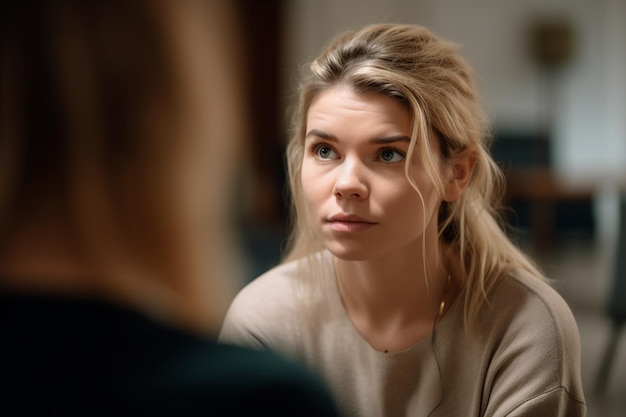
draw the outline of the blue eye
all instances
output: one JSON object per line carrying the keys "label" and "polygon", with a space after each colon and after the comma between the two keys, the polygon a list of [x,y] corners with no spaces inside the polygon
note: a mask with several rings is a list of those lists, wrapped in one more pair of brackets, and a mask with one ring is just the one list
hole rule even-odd
{"label": "blue eye", "polygon": [[385,149],[380,152],[379,157],[382,161],[391,163],[394,162],[399,162],[404,160],[405,159],[405,155],[401,152],[396,150],[390,149]]}
{"label": "blue eye", "polygon": [[316,157],[322,160],[329,160],[338,158],[336,153],[330,146],[322,144],[318,144],[313,147],[313,151]]}

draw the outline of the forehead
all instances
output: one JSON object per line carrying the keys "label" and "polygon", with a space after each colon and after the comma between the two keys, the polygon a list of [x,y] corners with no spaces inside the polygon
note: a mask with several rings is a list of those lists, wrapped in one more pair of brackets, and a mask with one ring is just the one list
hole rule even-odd
{"label": "forehead", "polygon": [[352,134],[387,135],[391,134],[411,136],[412,121],[410,113],[406,107],[396,99],[382,94],[371,92],[359,92],[347,86],[336,86],[329,89],[319,92],[312,101],[307,113],[306,128],[307,132],[313,129],[330,130],[332,135]]}

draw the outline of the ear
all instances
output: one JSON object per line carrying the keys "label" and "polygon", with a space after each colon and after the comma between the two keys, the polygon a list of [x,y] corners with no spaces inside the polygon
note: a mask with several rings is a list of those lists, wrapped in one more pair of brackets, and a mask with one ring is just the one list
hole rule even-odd
{"label": "ear", "polygon": [[452,158],[447,162],[449,168],[446,170],[447,176],[444,186],[444,201],[451,202],[456,201],[462,194],[468,186],[473,174],[477,159],[477,153],[475,148],[468,148]]}

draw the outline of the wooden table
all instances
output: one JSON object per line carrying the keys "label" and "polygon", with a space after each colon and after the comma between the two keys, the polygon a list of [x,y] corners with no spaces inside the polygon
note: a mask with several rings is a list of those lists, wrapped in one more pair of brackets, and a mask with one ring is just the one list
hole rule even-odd
{"label": "wooden table", "polygon": [[612,188],[626,193],[626,172],[601,172],[574,174],[564,174],[550,168],[540,167],[542,168],[521,168],[506,170],[505,174],[507,181],[505,199],[505,205],[510,206],[516,202],[528,202],[530,206],[530,236],[533,246],[540,249],[550,248],[554,240],[555,221],[556,217],[555,208],[557,202],[592,201],[603,188]]}

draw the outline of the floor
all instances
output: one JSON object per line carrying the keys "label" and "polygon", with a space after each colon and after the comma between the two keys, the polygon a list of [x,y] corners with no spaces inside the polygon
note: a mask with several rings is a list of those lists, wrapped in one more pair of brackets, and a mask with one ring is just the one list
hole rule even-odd
{"label": "floor", "polygon": [[554,285],[568,302],[578,323],[581,338],[582,360],[581,369],[586,398],[588,403],[588,415],[596,417],[626,417],[626,328],[621,332],[605,391],[597,394],[596,379],[611,330],[611,324],[604,312],[606,298],[611,286],[613,256],[614,250],[611,242],[598,243],[574,240],[569,242],[562,242],[556,245],[556,249],[541,251],[540,255],[527,248],[547,275],[554,280]]}

